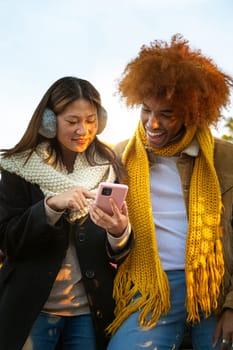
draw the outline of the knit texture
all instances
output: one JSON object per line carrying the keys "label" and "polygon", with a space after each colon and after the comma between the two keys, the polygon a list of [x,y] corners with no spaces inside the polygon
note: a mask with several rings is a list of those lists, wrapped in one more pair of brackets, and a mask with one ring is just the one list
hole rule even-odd
{"label": "knit texture", "polygon": [[140,122],[135,133],[127,145],[122,160],[128,171],[128,181],[129,189],[127,197],[127,201],[130,220],[135,234],[135,244],[129,256],[120,266],[114,283],[114,297],[116,301],[115,319],[108,329],[109,333],[114,333],[124,320],[133,312],[140,310],[139,325],[153,328],[161,314],[166,314],[170,307],[170,288],[166,273],[162,269],[162,265],[159,257],[150,198],[150,172],[146,149],[147,148],[161,156],[172,156],[179,153],[185,149],[195,136],[200,146],[200,152],[196,158],[190,185],[189,212],[189,222],[186,247],[186,270],[187,292],[186,304],[188,316],[187,321],[199,321],[199,306],[207,317],[217,306],[217,301],[224,272],[224,265],[222,249],[220,223],[222,205],[220,188],[213,161],[213,138],[208,128],[198,129],[194,126],[188,128],[182,139],[175,144],[171,144],[161,149],[152,148],[148,143],[142,123]]}
{"label": "knit texture", "polygon": [[100,165],[91,166],[88,162],[86,158],[85,152],[77,153],[73,171],[69,174],[65,167],[58,166],[55,168],[49,164],[44,162],[48,155],[47,150],[49,146],[47,143],[43,143],[38,146],[36,152],[33,153],[27,163],[25,165],[25,161],[29,152],[25,152],[20,154],[16,154],[8,158],[4,158],[0,160],[0,168],[4,169],[12,173],[19,175],[27,181],[33,184],[37,184],[45,195],[52,195],[64,192],[76,186],[80,186],[92,191],[96,191],[99,183],[103,181],[108,182],[113,182],[116,180],[116,176],[112,166],[105,163],[107,159],[103,159],[100,155],[96,154],[96,160]]}

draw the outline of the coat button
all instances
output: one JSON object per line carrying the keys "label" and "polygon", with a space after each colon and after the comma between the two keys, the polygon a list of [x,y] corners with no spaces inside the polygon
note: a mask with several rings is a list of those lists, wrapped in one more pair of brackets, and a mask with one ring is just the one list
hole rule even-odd
{"label": "coat button", "polygon": [[84,232],[80,232],[78,236],[78,238],[80,242],[84,242],[85,240],[85,233]]}
{"label": "coat button", "polygon": [[99,310],[97,310],[96,313],[96,317],[99,319],[103,318],[103,315],[101,311]]}
{"label": "coat button", "polygon": [[86,270],[85,274],[87,278],[92,279],[90,278],[94,278],[95,274],[96,273],[92,270]]}
{"label": "coat button", "polygon": [[96,317],[100,319],[101,318],[103,318],[103,315],[101,311],[100,310],[96,310]]}

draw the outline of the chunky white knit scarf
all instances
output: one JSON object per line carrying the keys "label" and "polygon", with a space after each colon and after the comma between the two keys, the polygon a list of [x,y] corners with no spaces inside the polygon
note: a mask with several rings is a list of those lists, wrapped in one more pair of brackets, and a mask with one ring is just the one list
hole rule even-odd
{"label": "chunky white knit scarf", "polygon": [[85,152],[81,153],[77,153],[73,172],[68,173],[65,167],[58,166],[55,168],[49,164],[44,162],[48,155],[47,151],[48,147],[48,143],[43,143],[38,146],[36,151],[30,157],[26,164],[25,163],[28,153],[28,152],[14,155],[8,158],[4,158],[0,160],[0,168],[16,174],[33,184],[37,184],[45,195],[51,195],[58,194],[77,186],[83,187],[91,191],[95,191],[101,181],[109,182],[113,182],[117,179],[113,168],[111,165],[106,165],[106,160],[98,154],[95,155],[96,160],[99,165],[91,166],[88,162],[86,158]]}

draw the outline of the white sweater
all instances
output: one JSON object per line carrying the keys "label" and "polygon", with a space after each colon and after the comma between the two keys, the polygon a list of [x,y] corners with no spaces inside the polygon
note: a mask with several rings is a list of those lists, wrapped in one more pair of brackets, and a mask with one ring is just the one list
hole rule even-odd
{"label": "white sweater", "polygon": [[[187,218],[186,209],[183,197],[180,178],[176,164],[177,157],[166,157],[156,156],[156,166],[152,166],[150,172],[150,179],[151,201],[154,221],[156,229],[156,234],[159,254],[164,271],[175,270],[183,270],[185,266],[185,258],[186,238],[188,225]],[[198,143],[194,140],[184,152],[193,156],[197,156],[199,149]]]}

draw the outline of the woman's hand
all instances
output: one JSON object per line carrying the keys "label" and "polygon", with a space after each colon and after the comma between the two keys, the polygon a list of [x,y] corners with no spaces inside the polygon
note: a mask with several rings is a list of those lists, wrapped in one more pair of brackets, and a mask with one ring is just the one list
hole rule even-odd
{"label": "woman's hand", "polygon": [[113,213],[113,215],[112,216],[106,213],[99,208],[92,202],[90,204],[90,216],[93,222],[97,225],[103,228],[111,234],[112,236],[119,237],[123,234],[129,222],[128,213],[126,202],[124,202],[122,208],[119,210],[113,198],[109,198],[109,199]]}
{"label": "woman's hand", "polygon": [[52,209],[56,211],[63,211],[68,209],[70,211],[78,211],[88,206],[87,198],[88,199],[93,199],[95,198],[95,194],[81,187],[76,187],[74,188],[59,194],[49,197],[46,202],[48,206]]}

